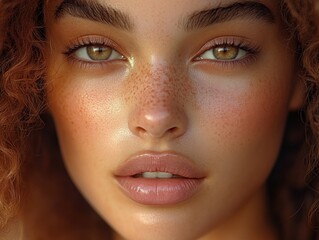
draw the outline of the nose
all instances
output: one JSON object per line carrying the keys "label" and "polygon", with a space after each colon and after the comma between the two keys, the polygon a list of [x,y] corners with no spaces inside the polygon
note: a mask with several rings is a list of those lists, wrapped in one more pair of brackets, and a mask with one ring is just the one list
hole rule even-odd
{"label": "nose", "polygon": [[158,107],[154,104],[155,105],[139,105],[130,118],[129,123],[129,127],[132,133],[142,138],[152,138],[156,139],[163,138],[168,138],[170,139],[177,138],[184,134],[186,129],[186,118],[183,113],[179,110],[166,107]]}
{"label": "nose", "polygon": [[147,74],[149,75],[143,82],[136,83],[140,85],[136,89],[137,93],[130,93],[135,96],[135,99],[130,98],[134,102],[132,110],[130,113],[128,123],[130,131],[137,136],[144,139],[158,139],[162,138],[171,139],[177,138],[181,136],[186,132],[188,120],[184,105],[185,105],[185,96],[180,89],[184,89],[183,87],[179,87],[180,81],[175,78],[169,77],[167,73],[165,74],[162,73],[158,74]]}

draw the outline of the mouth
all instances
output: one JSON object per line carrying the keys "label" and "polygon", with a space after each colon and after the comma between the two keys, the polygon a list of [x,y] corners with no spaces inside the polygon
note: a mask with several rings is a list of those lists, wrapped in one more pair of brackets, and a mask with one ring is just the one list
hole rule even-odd
{"label": "mouth", "polygon": [[169,153],[145,153],[132,157],[119,166],[114,175],[124,195],[130,199],[138,203],[148,205],[170,205],[179,203],[185,201],[195,195],[198,191],[202,182],[205,177],[205,173],[201,170],[193,163],[188,159],[181,155]]}
{"label": "mouth", "polygon": [[182,176],[181,176],[166,172],[144,172],[131,176],[134,178],[140,178],[157,179],[155,178],[163,179],[178,178],[182,178]]}

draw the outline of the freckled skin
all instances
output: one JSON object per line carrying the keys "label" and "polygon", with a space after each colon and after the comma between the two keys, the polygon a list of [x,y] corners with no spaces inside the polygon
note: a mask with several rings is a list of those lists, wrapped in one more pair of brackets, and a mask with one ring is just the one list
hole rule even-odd
{"label": "freckled skin", "polygon": [[[184,0],[156,1],[98,0],[126,12],[134,19],[136,28],[133,33],[126,33],[105,25],[69,17],[54,22],[52,14],[59,1],[50,1],[47,10],[48,46],[48,96],[49,110],[54,120],[65,165],[73,181],[95,210],[119,233],[116,237],[132,240],[149,239],[162,240],[166,239],[187,240],[199,239],[222,240],[245,239],[276,240],[276,234],[268,215],[269,210],[266,205],[265,186],[268,177],[276,161],[280,148],[288,112],[297,108],[302,102],[293,55],[283,34],[282,23],[268,24],[260,21],[238,20],[187,33],[177,29],[179,21],[190,13],[216,5],[219,1],[200,1]],[[159,152],[172,151],[185,155],[208,173],[198,193],[186,201],[172,206],[158,207],[138,204],[124,196],[113,177],[114,170],[132,155],[147,150]],[[110,37],[128,53],[125,60],[102,65],[85,67],[76,63],[70,63],[62,54],[72,39],[91,34]],[[258,44],[261,49],[255,60],[241,64],[227,65],[209,61],[194,61],[202,46],[211,40],[224,36],[235,36],[242,37]],[[268,5],[279,19],[280,14],[275,0],[262,1]],[[261,29],[257,33],[250,29]]]}
{"label": "freckled skin", "polygon": [[[185,77],[185,74],[175,68],[167,66],[160,66],[152,71],[152,66],[148,66],[147,64],[143,64],[141,70],[128,79],[128,85],[125,90],[126,102],[127,105],[134,104],[134,108],[129,117],[129,126],[132,132],[139,134],[149,134],[157,138],[161,137],[168,129],[169,134],[179,134],[183,133],[179,129],[187,128],[187,118],[182,110],[187,102],[190,102],[193,97],[192,94],[192,87],[190,84],[190,80]],[[156,118],[163,119],[168,118],[168,119],[161,121],[163,126],[159,127],[159,122],[151,119]],[[144,124],[148,125],[148,129],[144,129]]]}

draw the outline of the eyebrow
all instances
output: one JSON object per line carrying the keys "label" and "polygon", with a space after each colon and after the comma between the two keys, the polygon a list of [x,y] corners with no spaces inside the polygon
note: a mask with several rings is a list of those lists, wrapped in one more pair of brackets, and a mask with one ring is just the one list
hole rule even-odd
{"label": "eyebrow", "polygon": [[245,1],[243,2],[236,2],[226,6],[220,6],[215,8],[204,10],[194,13],[187,18],[182,24],[183,28],[187,30],[192,30],[209,26],[210,25],[224,22],[240,18],[245,18],[266,21],[264,22],[271,23],[275,23],[275,17],[271,10],[265,5],[259,2],[253,1]]}
{"label": "eyebrow", "polygon": [[[184,29],[188,31],[209,26],[215,24],[233,20],[235,19],[242,18],[255,19],[264,21],[268,23],[275,23],[275,17],[271,10],[265,5],[259,2],[253,1],[245,1],[243,2],[235,2],[226,6],[220,6],[209,9],[201,10],[190,15],[179,24]],[[64,0],[56,7],[54,15],[56,20],[58,20],[68,14],[72,16],[91,20],[104,23],[128,31],[132,31],[134,27],[133,22],[129,15],[118,10],[110,6],[103,5],[94,0]]]}
{"label": "eyebrow", "polygon": [[104,23],[124,30],[131,31],[133,28],[133,24],[131,18],[126,14],[118,10],[106,5],[102,5],[94,0],[63,0],[60,5],[56,7],[54,15],[56,21],[68,14],[72,16],[91,20]]}

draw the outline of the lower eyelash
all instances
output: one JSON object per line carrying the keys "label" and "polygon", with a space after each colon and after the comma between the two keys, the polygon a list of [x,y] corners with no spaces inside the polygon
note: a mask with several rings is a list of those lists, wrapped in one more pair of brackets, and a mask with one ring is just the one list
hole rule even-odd
{"label": "lower eyelash", "polygon": [[223,67],[227,69],[228,68],[233,68],[237,66],[245,67],[250,64],[254,62],[257,58],[257,53],[250,53],[248,52],[247,56],[241,59],[230,61],[215,61],[215,64],[219,64]]}
{"label": "lower eyelash", "polygon": [[93,63],[89,62],[82,61],[75,58],[70,56],[71,57],[68,57],[69,60],[71,64],[75,64],[80,68],[86,69],[87,68],[99,68],[104,66],[110,62],[105,61],[107,62],[98,62],[98,61]]}

